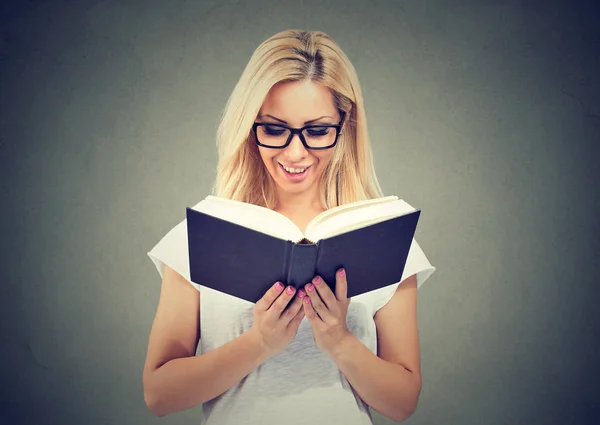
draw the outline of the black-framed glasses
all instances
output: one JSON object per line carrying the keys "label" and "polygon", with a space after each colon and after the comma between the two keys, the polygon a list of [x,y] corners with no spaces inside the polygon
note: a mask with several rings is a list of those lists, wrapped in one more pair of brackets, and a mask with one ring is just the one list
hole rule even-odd
{"label": "black-framed glasses", "polygon": [[291,142],[294,135],[298,134],[302,143],[307,149],[316,150],[328,149],[334,147],[337,143],[346,114],[342,114],[342,118],[338,124],[322,124],[310,125],[299,128],[293,128],[283,124],[258,122],[254,123],[252,128],[258,145],[264,147],[278,149],[286,148]]}

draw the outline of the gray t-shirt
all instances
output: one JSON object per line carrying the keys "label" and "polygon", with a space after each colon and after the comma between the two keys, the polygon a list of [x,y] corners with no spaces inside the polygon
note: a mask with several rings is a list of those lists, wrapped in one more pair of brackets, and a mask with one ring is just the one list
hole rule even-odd
{"label": "gray t-shirt", "polygon": [[[284,424],[288,425],[303,424],[322,425],[372,425],[372,420],[368,407],[354,391],[335,363],[315,346],[311,328],[306,318],[302,322],[295,338],[285,350],[268,360],[223,394],[202,405],[202,425],[236,425],[240,424],[257,425]],[[186,220],[183,220],[165,235],[148,254],[162,278],[163,265],[168,265],[188,280],[199,292],[201,304],[200,310],[201,336],[199,346],[199,355],[219,347],[241,335],[252,326],[253,304],[192,282],[189,277],[189,270]],[[348,309],[347,322],[349,330],[374,353],[378,353],[374,314],[389,301],[400,283],[352,298]],[[416,273],[419,287],[435,271],[414,238],[402,280]]]}

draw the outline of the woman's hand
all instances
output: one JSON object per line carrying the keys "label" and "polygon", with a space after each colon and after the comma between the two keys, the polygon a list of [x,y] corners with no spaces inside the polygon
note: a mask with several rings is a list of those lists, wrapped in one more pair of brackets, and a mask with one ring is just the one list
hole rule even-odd
{"label": "woman's hand", "polygon": [[[298,296],[294,297],[295,289],[293,286],[288,286],[284,291],[284,286],[278,281],[273,287],[269,289],[261,299],[254,305],[253,321],[253,325],[250,331],[257,337],[262,348],[265,349],[269,357],[273,356],[283,350],[292,341],[296,334],[301,321],[304,316],[304,311],[302,308],[302,298],[304,295],[302,290],[298,291]],[[295,297],[294,301],[290,303],[291,298]]]}
{"label": "woman's hand", "polygon": [[350,300],[347,296],[347,282],[344,269],[339,269],[336,275],[335,295],[319,275],[312,279],[312,283],[305,285],[305,291],[308,296],[304,298],[303,306],[305,314],[311,325],[316,344],[319,349],[332,358],[334,357],[334,351],[347,337],[352,335],[347,327],[346,320],[347,313]]}

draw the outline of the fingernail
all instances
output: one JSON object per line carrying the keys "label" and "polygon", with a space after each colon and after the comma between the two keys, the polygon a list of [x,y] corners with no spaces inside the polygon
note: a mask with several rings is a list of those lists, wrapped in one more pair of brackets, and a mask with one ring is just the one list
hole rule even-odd
{"label": "fingernail", "polygon": [[288,295],[292,295],[294,292],[294,287],[290,286],[286,289],[288,290],[286,291]]}
{"label": "fingernail", "polygon": [[301,288],[298,293],[298,297],[301,298],[302,298],[306,295],[304,291]]}
{"label": "fingernail", "polygon": [[343,268],[339,270],[339,276],[343,276],[342,277],[345,275],[345,271]]}
{"label": "fingernail", "polygon": [[310,292],[314,291],[314,287],[313,284],[309,284],[307,287],[307,290]]}
{"label": "fingernail", "polygon": [[280,291],[283,289],[283,285],[279,282],[277,282],[276,287],[277,290]]}
{"label": "fingernail", "polygon": [[310,303],[310,297],[306,297],[305,299],[304,297],[304,301],[306,304]]}
{"label": "fingernail", "polygon": [[318,285],[319,284],[320,284],[322,280],[321,279],[319,276],[315,276],[317,277],[313,278],[313,283]]}

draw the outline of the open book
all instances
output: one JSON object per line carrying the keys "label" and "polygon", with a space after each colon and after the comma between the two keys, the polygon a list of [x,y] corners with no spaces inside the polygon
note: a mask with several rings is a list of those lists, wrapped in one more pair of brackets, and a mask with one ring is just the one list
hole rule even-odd
{"label": "open book", "polygon": [[257,302],[277,280],[300,289],[318,273],[335,291],[335,272],[341,267],[346,268],[348,279],[348,296],[353,297],[400,281],[421,212],[395,196],[390,196],[347,204],[330,209],[316,216],[309,224],[304,233],[287,217],[267,208],[209,195],[193,208],[186,209],[190,276],[193,282],[251,302]]}

